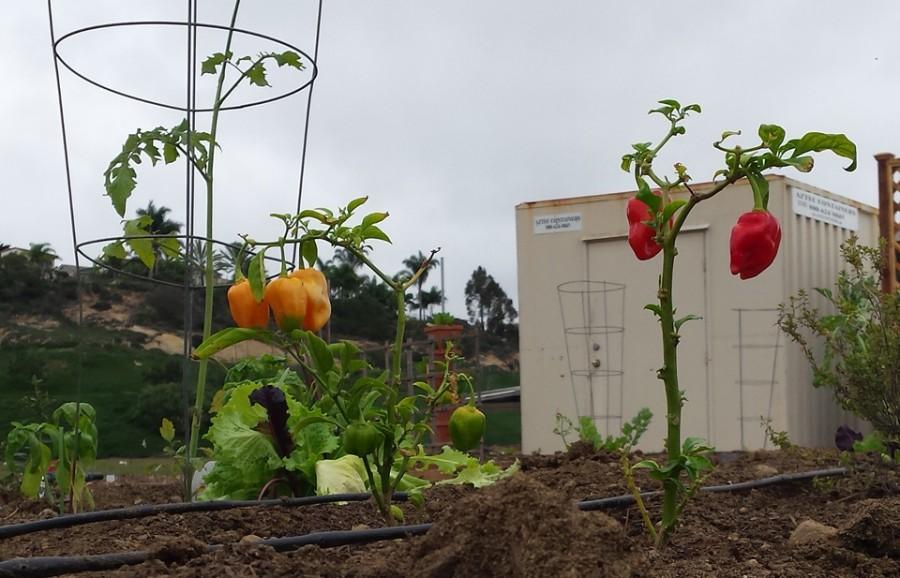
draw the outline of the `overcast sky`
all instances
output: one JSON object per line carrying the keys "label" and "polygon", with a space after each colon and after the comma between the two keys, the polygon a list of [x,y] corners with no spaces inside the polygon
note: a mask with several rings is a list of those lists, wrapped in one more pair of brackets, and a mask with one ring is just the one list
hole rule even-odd
{"label": "overcast sky", "polygon": [[[336,206],[368,194],[371,208],[392,212],[384,227],[394,240],[393,247],[379,246],[374,260],[392,274],[411,253],[440,246],[445,259],[449,311],[464,315],[464,283],[481,264],[516,298],[515,205],[525,201],[630,190],[634,181],[619,169],[619,159],[632,142],[658,139],[664,124],[645,113],[661,97],[701,103],[703,111],[663,160],[685,162],[696,181],[708,180],[721,161],[709,145],[726,128],[753,136],[759,123],[781,123],[795,137],[807,131],[843,132],[857,143],[860,162],[856,173],[843,173],[841,158],[821,156],[812,175],[785,174],[872,205],[876,204],[875,152],[900,152],[900,39],[900,4],[894,0],[859,2],[761,0],[756,2],[381,0],[326,0],[310,124],[304,206]],[[6,55],[0,102],[0,242],[27,248],[29,242],[50,242],[66,263],[74,261],[46,2],[8,2],[0,19],[0,52]],[[274,104],[222,115],[215,210],[216,238],[229,241],[244,232],[261,239],[278,233],[267,214],[294,210],[306,97],[304,93]],[[61,69],[79,242],[119,234],[119,220],[103,190],[102,172],[130,131],[178,124],[180,113],[127,101],[94,88]],[[71,37],[59,46],[64,57],[82,73],[122,90],[181,105],[185,96],[184,30],[170,26],[107,30]],[[112,21],[184,18],[185,0],[131,1],[53,1],[57,39],[75,28]],[[272,35],[312,54],[316,1],[243,0],[237,26]],[[152,200],[172,208],[175,220],[185,221],[183,167],[141,167],[127,215]],[[281,93],[309,76],[285,73],[272,75],[273,88],[251,88],[235,94],[238,101]],[[231,2],[200,2],[201,21],[227,25]],[[240,36],[234,50],[239,55],[278,48]],[[223,49],[224,35],[203,32],[200,55]],[[201,78],[200,102],[211,93],[212,76]]]}

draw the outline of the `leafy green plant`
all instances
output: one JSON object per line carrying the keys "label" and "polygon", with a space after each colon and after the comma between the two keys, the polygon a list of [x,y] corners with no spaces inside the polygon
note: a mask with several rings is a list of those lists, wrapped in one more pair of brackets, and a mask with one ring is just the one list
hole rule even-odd
{"label": "leafy green plant", "polygon": [[[51,422],[22,424],[16,421],[7,437],[4,457],[8,470],[21,478],[19,488],[22,494],[30,498],[44,497],[63,514],[66,500],[70,501],[71,511],[76,512],[85,508],[93,508],[93,498],[86,484],[85,468],[97,458],[97,443],[96,412],[90,404],[69,402],[61,405],[52,413]],[[16,456],[24,452],[24,462],[20,464]]]}
{"label": "leafy green plant", "polygon": [[766,438],[773,446],[778,448],[781,450],[787,450],[795,447],[786,431],[779,430],[775,430],[773,424],[772,419],[767,417],[761,416],[761,426],[764,430]]}
{"label": "leafy green plant", "polygon": [[456,320],[455,316],[449,313],[443,312],[439,312],[433,314],[430,319],[429,323],[436,325],[452,325],[456,324]]}
{"label": "leafy green plant", "polygon": [[834,288],[817,288],[816,292],[825,302],[828,311],[821,311],[813,305],[808,294],[802,290],[779,308],[779,325],[801,348],[813,369],[813,385],[831,389],[836,401],[845,409],[869,421],[889,443],[900,444],[900,292],[886,294],[881,292],[878,274],[882,271],[886,256],[885,250],[862,246],[854,235],[841,245],[841,254],[848,267],[838,275]]}
{"label": "leafy green plant", "polygon": [[[250,260],[247,280],[258,303],[267,295],[265,264],[266,252],[278,252],[283,266],[278,280],[288,279],[286,246],[299,245],[301,258],[311,266],[318,261],[317,243],[325,242],[343,250],[372,271],[393,293],[397,319],[389,367],[376,374],[352,341],[328,343],[313,332],[298,328],[299,319],[280,329],[229,328],[214,334],[195,350],[194,355],[202,360],[238,342],[252,339],[278,347],[298,367],[303,381],[292,389],[283,384],[243,383],[230,391],[207,436],[213,443],[217,466],[207,478],[208,496],[233,495],[263,483],[278,483],[288,493],[299,494],[313,491],[321,485],[316,472],[323,460],[339,460],[353,454],[361,460],[362,483],[371,491],[381,513],[391,521],[398,511],[391,506],[391,497],[396,490],[417,491],[424,482],[407,474],[411,466],[432,463],[421,449],[434,409],[462,381],[471,388],[469,377],[452,369],[460,358],[452,346],[447,347],[444,359],[438,362],[442,377],[437,385],[416,381],[414,395],[406,395],[401,380],[401,363],[406,324],[406,296],[437,251],[433,251],[412,276],[394,279],[375,265],[368,256],[372,240],[390,241],[379,225],[388,215],[383,212],[369,213],[352,225],[356,210],[368,200],[362,196],[335,212],[328,209],[305,210],[297,215],[273,215],[284,224],[284,234],[275,241],[265,242],[244,237],[247,246],[257,254]],[[455,455],[455,470],[463,479],[491,480],[497,466],[487,464],[474,467],[466,454]],[[344,484],[355,460],[347,459],[339,466]],[[279,390],[268,390],[274,405],[254,397],[266,386]],[[254,447],[252,455],[242,456],[239,448]],[[315,442],[301,439],[312,434]]]}
{"label": "leafy green plant", "polygon": [[830,151],[851,161],[846,170],[854,170],[856,165],[856,146],[843,134],[808,133],[798,139],[786,140],[785,129],[775,124],[762,124],[758,130],[759,143],[751,146],[725,145],[729,138],[740,135],[739,131],[725,131],[713,147],[725,155],[725,167],[714,172],[712,185],[708,190],[694,191],[687,166],[675,162],[673,177],[661,175],[653,166],[660,152],[674,137],[685,134],[684,120],[691,114],[702,112],[698,104],[683,105],[675,100],[662,100],[659,107],[649,112],[663,117],[670,127],[658,143],[644,142],[633,144],[632,151],[622,157],[621,168],[633,174],[638,190],[636,197],[628,202],[626,214],[629,225],[628,241],[638,260],[647,260],[662,252],[662,264],[656,302],[644,306],[659,320],[664,361],[657,374],[665,388],[667,433],[665,439],[666,461],[663,465],[651,460],[642,460],[632,467],[649,470],[651,476],[662,484],[664,493],[661,518],[658,528],[652,524],[641,500],[636,496],[647,531],[657,545],[665,544],[676,527],[679,515],[698,486],[702,473],[713,465],[706,456],[713,448],[697,438],[681,439],[683,394],[679,386],[677,349],[681,336],[679,332],[684,323],[700,318],[692,314],[676,317],[673,290],[677,238],[694,207],[718,194],[741,179],[747,179],[753,195],[753,210],[743,214],[733,228],[731,238],[731,272],[745,279],[758,275],[774,261],[781,239],[780,224],[767,210],[769,188],[764,172],[770,169],[791,167],[807,173],[813,168],[812,152]]}
{"label": "leafy green plant", "polygon": [[608,435],[604,438],[597,429],[592,419],[586,416],[580,418],[577,426],[567,417],[560,413],[556,413],[556,425],[554,432],[562,438],[564,444],[569,447],[567,438],[574,430],[578,435],[580,441],[592,444],[595,450],[601,450],[613,453],[628,452],[638,444],[640,439],[649,427],[653,414],[647,407],[640,409],[637,415],[622,426],[620,436]]}
{"label": "leafy green plant", "polygon": [[[216,152],[222,147],[217,139],[220,113],[228,99],[244,82],[261,87],[270,86],[267,77],[267,64],[302,70],[306,67],[299,54],[293,51],[271,52],[236,57],[231,49],[235,25],[241,0],[235,0],[224,50],[211,55],[202,62],[201,75],[214,75],[217,79],[208,130],[199,130],[185,119],[172,128],[160,127],[149,130],[139,130],[127,136],[120,153],[111,160],[104,174],[105,191],[118,215],[123,218],[124,241],[116,241],[104,247],[103,253],[106,258],[124,259],[130,249],[152,272],[158,254],[178,256],[182,249],[176,237],[151,234],[152,216],[144,214],[132,219],[125,219],[127,203],[137,185],[136,166],[146,159],[155,167],[161,160],[166,166],[184,157],[205,186],[206,225],[203,263],[205,267],[203,283],[204,289],[203,339],[208,339],[212,331],[215,272],[214,247],[211,241],[214,237],[214,183]],[[203,414],[208,361],[205,357],[199,364],[190,435],[184,465],[184,495],[189,498],[192,473],[192,461],[196,455],[201,432],[201,418]],[[229,70],[238,75],[226,87]]]}

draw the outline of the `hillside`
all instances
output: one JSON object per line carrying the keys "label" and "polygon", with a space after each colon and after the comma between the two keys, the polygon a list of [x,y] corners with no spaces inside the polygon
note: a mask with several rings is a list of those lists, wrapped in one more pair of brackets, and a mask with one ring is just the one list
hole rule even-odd
{"label": "hillside", "polygon": [[[79,306],[68,280],[61,279],[54,291],[37,299],[19,299],[15,304],[0,301],[0,439],[5,439],[11,421],[44,420],[59,403],[79,398],[97,408],[101,455],[108,456],[141,456],[159,453],[162,444],[157,431],[163,416],[172,420],[181,434],[182,372],[187,369],[186,387],[193,391],[195,364],[185,364],[183,356],[183,302],[180,289],[96,279],[87,284],[82,300],[83,324],[78,326]],[[467,370],[479,376],[482,389],[518,385],[517,351],[505,341],[485,335],[479,343],[481,367]],[[223,381],[226,367],[244,357],[277,352],[262,344],[246,343],[222,352],[210,367],[209,398]],[[506,415],[496,421],[503,443],[512,443],[507,438],[518,435],[518,417]],[[383,365],[383,342],[355,338],[363,348],[371,351],[368,360],[375,365]],[[217,296],[216,329],[230,323],[223,296]],[[421,324],[411,320],[409,335],[412,340],[422,340]],[[469,359],[474,359],[474,339],[464,339],[462,346]],[[201,318],[199,303],[195,303],[194,319]],[[354,338],[334,332],[331,338]],[[199,339],[199,328],[195,324],[194,343]]]}

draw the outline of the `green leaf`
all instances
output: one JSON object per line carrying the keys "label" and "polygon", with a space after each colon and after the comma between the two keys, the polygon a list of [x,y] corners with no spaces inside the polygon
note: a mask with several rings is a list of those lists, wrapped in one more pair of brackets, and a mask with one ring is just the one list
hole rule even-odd
{"label": "green leaf", "polygon": [[253,340],[268,344],[274,343],[274,339],[271,332],[267,330],[233,327],[222,330],[212,335],[201,343],[194,351],[193,357],[197,359],[203,359],[208,358],[216,353],[237,343],[249,340]]}
{"label": "green leaf", "polygon": [[440,454],[436,455],[429,455],[425,453],[424,448],[420,445],[418,449],[418,453],[410,459],[409,467],[413,469],[417,465],[433,465],[437,467],[439,471],[445,474],[454,474],[460,469],[466,467],[471,459],[476,459],[465,453],[447,446],[443,446]]}
{"label": "green leaf", "polygon": [[643,308],[652,312],[658,317],[662,317],[662,310],[660,305],[656,304],[646,304]]}
{"label": "green leaf", "polygon": [[675,212],[688,203],[684,200],[679,199],[671,201],[663,210],[662,221],[665,222],[669,220],[675,213]]}
{"label": "green leaf", "polygon": [[114,258],[123,259],[127,258],[127,253],[125,247],[121,241],[117,241],[112,243],[111,243],[104,246],[102,251],[105,256]]}
{"label": "green leaf", "polygon": [[672,99],[666,99],[662,100],[659,100],[658,103],[663,105],[672,107],[674,109],[680,109],[681,107],[679,101]]}
{"label": "green leaf", "polygon": [[366,229],[382,221],[388,217],[390,213],[384,212],[377,212],[366,215],[361,222],[361,229]]}
{"label": "green leaf", "polygon": [[206,74],[215,74],[217,70],[217,67],[232,57],[232,53],[228,51],[227,55],[220,52],[218,52],[206,58],[202,63],[201,68],[201,75]]}
{"label": "green leaf", "polygon": [[626,172],[630,172],[631,166],[634,161],[634,155],[630,154],[626,154],[622,156],[621,169]]}
{"label": "green leaf", "polygon": [[797,170],[804,173],[810,172],[814,167],[814,159],[810,156],[799,156],[799,157],[787,159],[779,159],[784,165],[788,165],[793,167]]}
{"label": "green leaf", "polygon": [[124,232],[126,236],[126,242],[148,269],[152,269],[156,258],[153,248],[153,240],[149,238],[132,238],[134,237],[147,236],[150,232],[146,229],[150,224],[150,216],[145,216],[134,219],[124,221]]}
{"label": "green leaf", "polygon": [[648,469],[654,472],[660,471],[660,467],[658,463],[651,459],[646,459],[638,462],[632,466],[631,465],[632,469]]}
{"label": "green leaf", "polygon": [[174,258],[178,258],[181,252],[181,245],[178,239],[173,237],[162,237],[155,241],[159,246],[167,257],[174,259]]}
{"label": "green leaf", "polygon": [[698,437],[689,437],[684,440],[682,448],[682,453],[685,455],[696,455],[714,450],[711,446],[707,445],[706,441]]}
{"label": "green leaf", "polygon": [[163,418],[159,431],[160,435],[166,443],[170,443],[174,440],[175,432],[174,424],[167,418]]}
{"label": "green leaf", "polygon": [[306,260],[310,267],[315,267],[317,260],[317,245],[315,239],[308,239],[301,244],[301,252],[302,258]]}
{"label": "green leaf", "polygon": [[110,170],[110,174],[111,178],[106,182],[106,194],[111,198],[114,208],[120,217],[124,217],[126,209],[126,203],[132,192],[136,186],[136,173],[128,164],[123,164]]}
{"label": "green leaf", "polygon": [[308,349],[314,363],[315,368],[323,375],[329,371],[334,367],[334,357],[326,342],[312,332],[306,331],[304,336]]}
{"label": "green leaf", "polygon": [[[754,195],[754,200],[758,199],[761,204],[758,208],[767,209],[769,194],[769,184],[765,177],[756,172],[748,172],[747,177]],[[754,205],[756,208],[756,203]]]}
{"label": "green leaf", "polygon": [[675,321],[674,322],[674,326],[677,333],[683,324],[691,320],[700,320],[703,318],[697,315],[689,314]]}
{"label": "green leaf", "polygon": [[689,104],[683,108],[684,113],[685,112],[690,112],[692,111],[698,113],[703,113],[699,104]]}
{"label": "green leaf", "polygon": [[251,84],[258,86],[269,86],[266,75],[266,70],[264,64],[261,62],[257,62],[246,71],[246,75]]}
{"label": "green leaf", "polygon": [[299,54],[293,51],[286,51],[282,53],[273,53],[272,55],[276,61],[279,67],[286,65],[301,70],[305,67]]}
{"label": "green leaf", "polygon": [[763,144],[768,148],[774,152],[776,152],[783,142],[785,137],[785,132],[783,128],[777,125],[771,124],[763,124],[759,126],[758,134]]}
{"label": "green leaf", "polygon": [[662,198],[652,193],[650,186],[643,178],[638,178],[637,182],[639,189],[636,195],[637,199],[645,203],[649,207],[651,214],[656,214],[661,210]]}
{"label": "green leaf", "polygon": [[261,302],[264,298],[266,277],[265,264],[265,248],[262,248],[251,260],[248,267],[248,279],[254,298],[257,302]]}
{"label": "green leaf", "polygon": [[390,238],[378,227],[374,225],[370,225],[362,230],[361,233],[363,239],[375,239],[383,241],[391,244]]}
{"label": "green leaf", "polygon": [[163,148],[163,158],[165,163],[169,164],[178,159],[179,153],[177,146],[171,142],[165,142]]}
{"label": "green leaf", "polygon": [[368,196],[364,196],[355,199],[350,202],[347,206],[347,213],[352,214],[355,209],[362,205],[368,200]]}
{"label": "green leaf", "polygon": [[795,139],[788,142],[779,150],[782,154],[788,151],[792,151],[791,158],[796,158],[808,152],[820,152],[828,150],[841,157],[851,160],[851,164],[844,169],[849,172],[855,170],[857,163],[857,149],[855,144],[842,134],[830,134],[818,132],[809,132],[799,139]]}

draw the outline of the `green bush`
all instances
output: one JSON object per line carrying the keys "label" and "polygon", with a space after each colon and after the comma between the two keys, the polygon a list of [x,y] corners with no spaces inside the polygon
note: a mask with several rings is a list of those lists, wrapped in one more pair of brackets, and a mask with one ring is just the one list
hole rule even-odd
{"label": "green bush", "polygon": [[890,294],[881,293],[878,272],[882,271],[886,256],[885,251],[858,245],[857,238],[853,237],[841,245],[841,253],[849,268],[839,274],[834,289],[823,288],[815,289],[833,311],[825,314],[812,306],[808,294],[801,292],[780,307],[779,325],[802,349],[813,369],[815,386],[830,388],[841,407],[868,421],[891,442],[900,442],[900,290]]}

